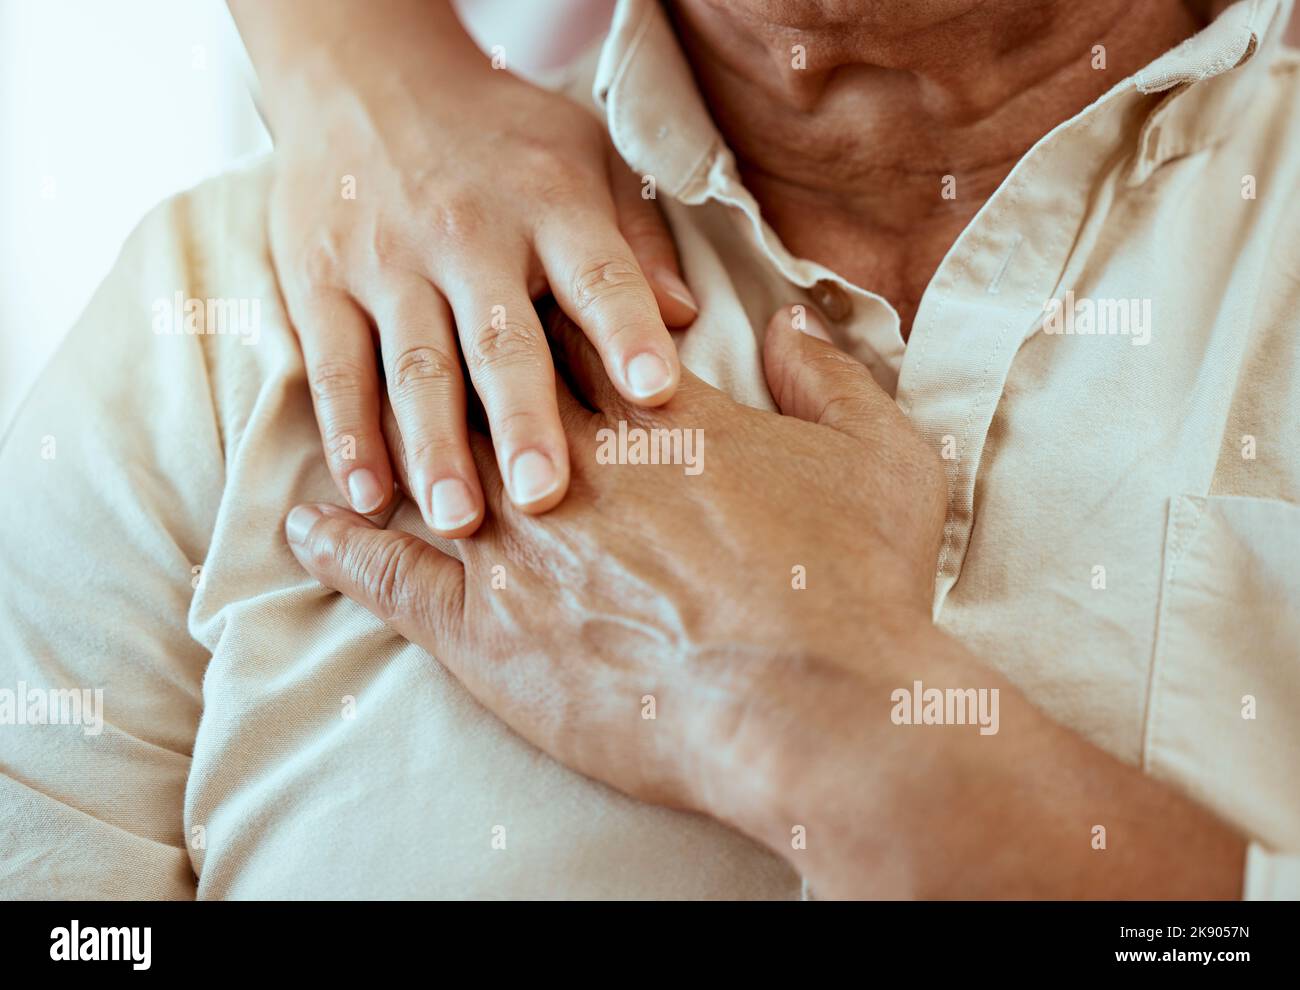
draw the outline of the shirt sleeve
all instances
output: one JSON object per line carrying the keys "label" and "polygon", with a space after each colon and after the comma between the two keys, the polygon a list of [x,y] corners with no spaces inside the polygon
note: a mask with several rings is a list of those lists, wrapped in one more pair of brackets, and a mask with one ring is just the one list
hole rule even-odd
{"label": "shirt sleeve", "polygon": [[12,898],[191,898],[196,887],[183,825],[183,804],[208,655],[187,631],[187,615],[223,487],[224,458],[203,339],[155,333],[157,306],[186,291],[196,256],[185,236],[187,201],[183,196],[156,209],[132,235],[113,269],[24,402],[0,444],[0,769],[0,887]]}

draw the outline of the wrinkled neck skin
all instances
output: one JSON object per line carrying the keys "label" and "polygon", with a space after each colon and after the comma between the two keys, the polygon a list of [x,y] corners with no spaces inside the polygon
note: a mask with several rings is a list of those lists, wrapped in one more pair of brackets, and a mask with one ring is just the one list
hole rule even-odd
{"label": "wrinkled neck skin", "polygon": [[[952,243],[1017,162],[1040,137],[1203,26],[1203,17],[1178,0],[665,0],[670,16],[714,119],[735,155],[744,181],[761,205],[762,213],[794,254],[818,261],[890,300],[899,311],[906,336],[926,286]],[[1104,46],[1105,68],[1098,68],[1097,45]]]}

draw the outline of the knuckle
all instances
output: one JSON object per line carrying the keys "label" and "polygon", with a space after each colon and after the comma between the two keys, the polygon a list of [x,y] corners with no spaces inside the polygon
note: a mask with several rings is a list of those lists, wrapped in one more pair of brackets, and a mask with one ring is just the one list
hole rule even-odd
{"label": "knuckle", "polygon": [[794,404],[799,395],[822,396],[831,391],[827,386],[821,365],[814,360],[786,363],[780,366],[779,378],[779,399],[783,408]]}
{"label": "knuckle", "polygon": [[649,432],[679,422],[671,412],[662,407],[648,408],[628,404],[619,408],[617,419],[627,421],[629,429],[641,429]]}
{"label": "knuckle", "polygon": [[533,363],[540,367],[545,345],[540,329],[529,322],[511,318],[494,319],[479,328],[474,335],[470,355],[474,368],[478,370],[490,370],[501,366],[522,363]]}
{"label": "knuckle", "polygon": [[546,140],[533,136],[525,136],[516,141],[516,163],[524,175],[530,176],[536,185],[545,185],[559,178],[566,177],[575,171],[572,165],[572,155],[567,155],[558,147]]}
{"label": "knuckle", "polygon": [[310,387],[316,402],[323,443],[328,462],[335,465],[354,459],[361,436],[362,410],[361,398],[365,386],[364,377],[360,369],[344,361],[330,361],[313,368],[310,375]]}
{"label": "knuckle", "polygon": [[310,286],[326,286],[335,284],[338,280],[338,275],[343,269],[344,246],[341,239],[330,232],[320,238],[313,241],[299,253],[295,267],[301,281]]}
{"label": "knuckle", "polygon": [[430,430],[422,430],[414,433],[409,437],[404,437],[401,455],[409,473],[413,474],[420,465],[429,464],[435,468],[455,460],[458,441],[449,433]]}
{"label": "knuckle", "polygon": [[362,592],[372,604],[377,615],[386,622],[411,610],[413,598],[417,595],[416,574],[421,552],[419,541],[414,536],[404,536],[396,539],[382,540],[371,538],[358,541],[358,545],[349,545],[346,540],[339,543],[340,564],[349,578]]}
{"label": "knuckle", "polygon": [[[597,177],[592,170],[584,165],[581,157],[575,155],[572,144],[558,144],[551,140],[528,136],[519,136],[514,139],[516,165],[522,169],[522,174],[532,181],[528,183],[529,192],[545,201],[568,197],[580,197],[591,188],[592,183]],[[585,130],[595,122],[584,113],[571,119]],[[587,134],[594,144],[603,139],[593,126]]]}
{"label": "knuckle", "polygon": [[355,362],[343,359],[327,359],[313,365],[309,373],[309,385],[313,396],[320,402],[329,403],[362,395],[365,387],[365,374]]}
{"label": "knuckle", "polygon": [[822,407],[821,418],[825,420],[831,419],[844,422],[859,422],[869,418],[867,405],[857,396],[835,395],[826,399]]}
{"label": "knuckle", "polygon": [[336,587],[336,582],[330,576],[339,562],[337,551],[330,541],[323,538],[320,532],[326,524],[318,522],[310,535],[312,539],[308,546],[308,552],[313,571],[319,575],[324,575],[323,582]]}
{"label": "knuckle", "polygon": [[392,383],[395,395],[400,396],[432,388],[446,390],[459,370],[458,363],[443,351],[431,346],[423,345],[407,348],[397,355],[393,362]]}
{"label": "knuckle", "polygon": [[512,145],[515,152],[513,161],[524,174],[536,176],[546,176],[567,168],[570,156],[566,156],[559,147],[550,140],[538,133],[522,133],[512,139]]}
{"label": "knuckle", "polygon": [[595,177],[589,173],[571,166],[569,162],[555,158],[552,153],[547,164],[536,169],[532,193],[540,203],[550,205],[575,204],[583,200],[584,196],[590,189]]}
{"label": "knuckle", "polygon": [[463,244],[473,240],[482,230],[487,222],[480,197],[469,190],[454,190],[443,197],[441,201],[434,207],[433,226],[439,240],[455,244]]}
{"label": "knuckle", "polygon": [[374,224],[369,237],[371,256],[371,263],[376,269],[393,268],[407,268],[409,259],[415,254],[410,235],[403,230],[400,225],[389,222],[379,222]]}
{"label": "knuckle", "polygon": [[571,289],[575,307],[579,312],[585,312],[592,306],[616,296],[639,292],[643,283],[641,272],[635,263],[622,259],[593,260],[581,266],[574,277]]}
{"label": "knuckle", "polygon": [[327,460],[330,464],[339,469],[356,460],[359,445],[360,430],[342,422],[332,421],[323,425],[323,444]]}
{"label": "knuckle", "polygon": [[494,431],[513,445],[529,445],[542,433],[539,415],[533,409],[523,408],[512,408],[500,412],[491,419]]}
{"label": "knuckle", "polygon": [[817,371],[837,381],[860,381],[864,375],[868,373],[865,366],[844,352],[832,347],[818,347],[810,361]]}

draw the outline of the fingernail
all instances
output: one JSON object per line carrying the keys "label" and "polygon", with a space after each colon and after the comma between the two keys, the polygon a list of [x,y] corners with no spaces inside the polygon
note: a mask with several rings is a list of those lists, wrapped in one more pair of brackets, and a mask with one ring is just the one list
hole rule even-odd
{"label": "fingernail", "polygon": [[654,276],[655,282],[672,298],[698,314],[699,307],[688,287],[677,275],[667,269],[659,269]]}
{"label": "fingernail", "polygon": [[288,515],[285,522],[285,530],[287,539],[292,543],[299,545],[303,543],[312,527],[321,516],[320,512],[312,506],[297,506]]}
{"label": "fingernail", "polygon": [[431,512],[434,529],[442,531],[453,531],[470,523],[477,516],[478,511],[468,487],[462,480],[454,478],[441,479],[433,485],[430,492]]}
{"label": "fingernail", "polygon": [[364,467],[351,472],[347,481],[349,497],[353,507],[358,513],[367,514],[376,510],[383,501],[383,492],[374,473]]}
{"label": "fingernail", "polygon": [[551,459],[537,450],[527,450],[516,455],[512,463],[510,473],[512,498],[517,505],[527,505],[537,501],[553,492],[559,483],[558,474]]}
{"label": "fingernail", "polygon": [[815,308],[801,304],[792,307],[792,313],[791,317],[792,327],[805,334],[828,343],[833,343],[832,339],[826,326]]}
{"label": "fingernail", "polygon": [[647,351],[636,355],[627,362],[625,373],[629,388],[637,398],[649,398],[661,392],[671,384],[672,376],[671,370],[666,361],[657,354]]}

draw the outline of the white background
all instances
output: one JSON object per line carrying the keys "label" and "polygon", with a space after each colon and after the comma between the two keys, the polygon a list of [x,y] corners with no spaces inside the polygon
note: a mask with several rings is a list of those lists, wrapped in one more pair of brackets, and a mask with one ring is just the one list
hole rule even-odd
{"label": "white background", "polygon": [[[0,0],[0,433],[40,369],[109,270],[123,241],[146,211],[162,199],[271,146],[249,96],[255,80],[223,0]],[[599,34],[613,0],[461,0],[473,30],[485,45],[503,44],[511,67],[541,70],[565,55],[575,34]]]}

